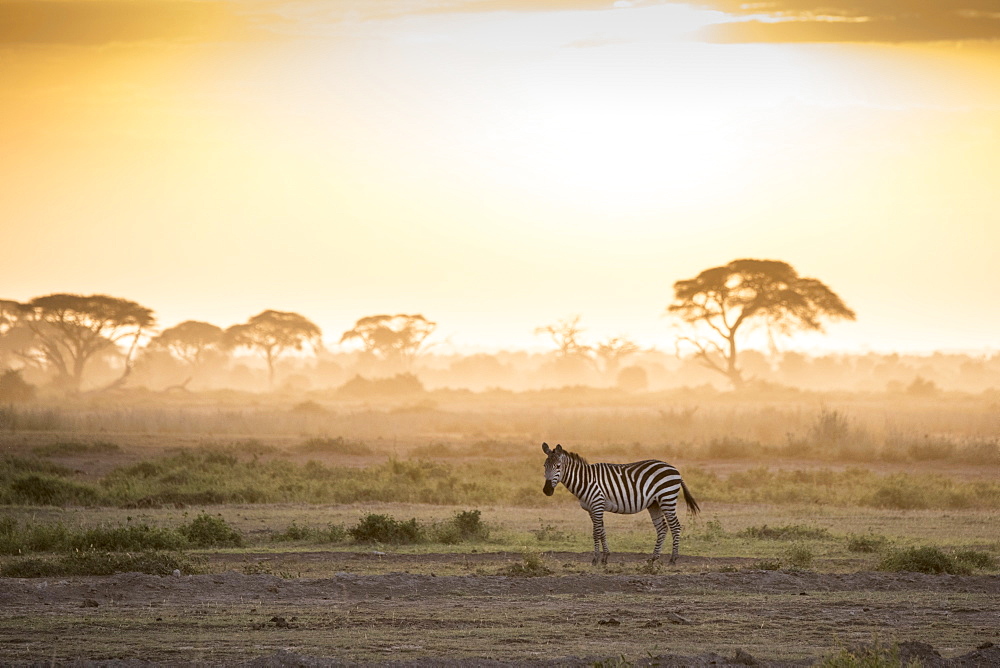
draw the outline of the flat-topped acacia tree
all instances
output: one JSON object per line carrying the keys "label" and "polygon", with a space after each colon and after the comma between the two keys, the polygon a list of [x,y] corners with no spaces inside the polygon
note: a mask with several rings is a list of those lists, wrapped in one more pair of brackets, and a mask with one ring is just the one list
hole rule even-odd
{"label": "flat-topped acacia tree", "polygon": [[298,313],[266,310],[250,318],[247,323],[231,326],[225,331],[224,340],[225,345],[230,348],[245,347],[262,353],[268,365],[270,387],[274,387],[275,363],[280,356],[290,350],[301,350],[307,345],[318,347],[322,331],[317,325]]}
{"label": "flat-topped acacia tree", "polygon": [[785,262],[773,260],[739,259],[725,265],[704,270],[694,278],[677,281],[674,285],[675,300],[667,309],[695,328],[699,326],[704,334],[679,337],[678,342],[692,345],[697,358],[707,367],[726,376],[737,389],[745,383],[738,362],[738,334],[752,323],[762,323],[782,333],[789,333],[795,329],[822,331],[822,319],[855,319],[855,314],[836,293],[819,280],[800,276],[792,266]]}
{"label": "flat-topped acacia tree", "polygon": [[34,298],[20,307],[19,321],[30,330],[34,337],[28,355],[39,365],[51,367],[56,371],[59,381],[72,391],[79,391],[83,382],[86,364],[97,355],[114,349],[122,342],[128,344],[123,374],[112,386],[123,383],[131,371],[133,355],[141,336],[155,324],[153,311],[130,300],[98,294],[88,296],[64,293],[57,293]]}

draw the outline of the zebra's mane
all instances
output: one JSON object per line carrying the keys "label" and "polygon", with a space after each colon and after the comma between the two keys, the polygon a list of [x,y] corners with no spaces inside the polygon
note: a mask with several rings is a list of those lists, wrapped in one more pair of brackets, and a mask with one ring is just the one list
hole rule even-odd
{"label": "zebra's mane", "polygon": [[571,459],[584,466],[589,466],[589,464],[585,458],[581,456],[576,453],[567,451],[564,450],[565,455]]}

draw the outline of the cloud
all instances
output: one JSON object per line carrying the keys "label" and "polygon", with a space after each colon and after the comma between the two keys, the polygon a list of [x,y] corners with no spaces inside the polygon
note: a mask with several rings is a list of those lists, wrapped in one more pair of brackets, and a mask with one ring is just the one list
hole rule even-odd
{"label": "cloud", "polygon": [[707,27],[699,35],[707,41],[729,43],[764,42],[875,42],[890,43],[1000,39],[1000,4],[995,0],[790,0],[773,0],[750,4],[739,0],[700,0],[700,6],[724,12],[740,19]]}

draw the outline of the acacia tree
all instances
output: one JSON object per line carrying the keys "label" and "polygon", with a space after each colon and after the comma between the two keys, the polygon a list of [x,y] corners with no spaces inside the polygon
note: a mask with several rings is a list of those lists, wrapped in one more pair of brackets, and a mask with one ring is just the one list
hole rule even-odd
{"label": "acacia tree", "polygon": [[389,315],[366,316],[358,320],[353,328],[343,333],[339,343],[357,341],[361,343],[363,353],[373,358],[399,364],[403,368],[409,370],[413,362],[425,346],[426,341],[436,329],[437,323],[428,320],[421,314],[409,315],[405,314]]}
{"label": "acacia tree", "polygon": [[623,360],[627,357],[640,352],[640,347],[628,338],[624,337],[610,337],[598,343],[594,350],[598,359],[602,360],[602,370],[606,378],[611,379],[615,378]]}
{"label": "acacia tree", "polygon": [[219,327],[205,322],[189,320],[167,329],[151,340],[148,347],[152,350],[161,350],[189,366],[192,374],[197,372],[209,353],[220,349],[223,345],[225,332]]}
{"label": "acacia tree", "polygon": [[247,323],[232,326],[226,330],[223,337],[225,345],[230,348],[244,347],[259,351],[267,361],[269,376],[269,384],[273,389],[275,372],[275,363],[280,356],[290,350],[301,350],[307,345],[314,348],[318,347],[321,334],[320,328],[302,315],[292,312],[267,310],[250,318]]}
{"label": "acacia tree", "polygon": [[585,330],[578,325],[582,317],[578,315],[570,319],[560,320],[554,324],[538,327],[534,330],[536,335],[547,334],[556,347],[555,355],[561,359],[588,359],[592,348],[580,342],[580,336]]}
{"label": "acacia tree", "polygon": [[57,293],[33,299],[20,307],[20,320],[34,336],[31,347],[24,356],[40,364],[52,367],[56,372],[59,380],[73,391],[79,391],[87,363],[97,355],[116,350],[120,342],[128,342],[123,374],[110,387],[122,384],[131,372],[133,356],[139,340],[145,331],[155,324],[153,311],[132,301],[105,295],[82,295]]}
{"label": "acacia tree", "polygon": [[29,349],[33,338],[33,334],[22,321],[22,307],[19,302],[12,300],[0,299],[0,371],[6,369],[11,366],[11,360],[17,357],[23,357]]}
{"label": "acacia tree", "polygon": [[707,329],[707,336],[681,336],[677,345],[688,344],[694,348],[696,357],[707,367],[724,375],[738,388],[745,382],[738,364],[738,334],[753,323],[763,323],[773,332],[788,333],[796,329],[822,331],[821,318],[855,320],[855,313],[828,287],[817,279],[802,277],[787,263],[774,260],[739,259],[722,266],[707,269],[694,278],[678,281],[674,284],[675,300],[667,309],[695,328]]}

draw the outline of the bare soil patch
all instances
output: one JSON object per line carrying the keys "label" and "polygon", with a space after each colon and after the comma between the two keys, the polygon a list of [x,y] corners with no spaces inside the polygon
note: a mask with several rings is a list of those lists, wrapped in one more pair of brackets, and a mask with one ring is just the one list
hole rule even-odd
{"label": "bare soil patch", "polygon": [[[360,553],[349,558],[387,560],[389,573],[364,575],[345,572],[322,578],[291,578],[229,571],[222,574],[162,576],[135,574],[41,580],[0,579],[0,661],[6,665],[79,661],[106,665],[191,664],[271,666],[369,664],[436,665],[590,665],[594,660],[623,659],[637,665],[807,665],[850,646],[901,643],[899,652],[930,666],[1000,665],[997,631],[1000,626],[1000,576],[959,576],[864,572],[830,573],[743,570],[719,572],[730,561],[690,558],[684,569],[651,575],[619,574],[601,571],[542,577],[513,577],[497,573],[521,556],[508,553],[403,555]],[[460,565],[473,569],[466,575],[434,575],[434,563],[453,571]],[[590,556],[557,552],[546,559],[576,561]],[[404,572],[420,561],[422,574]],[[330,558],[330,554],[315,552],[303,558]]]}

